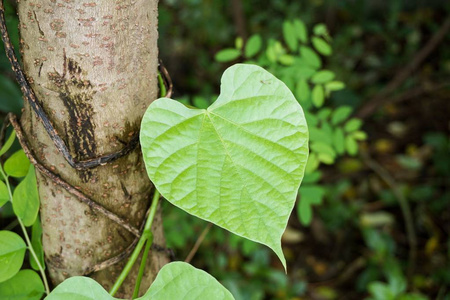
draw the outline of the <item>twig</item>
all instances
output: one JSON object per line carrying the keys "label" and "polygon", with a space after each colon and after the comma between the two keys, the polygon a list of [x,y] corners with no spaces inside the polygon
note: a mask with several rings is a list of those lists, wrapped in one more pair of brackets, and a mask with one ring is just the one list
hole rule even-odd
{"label": "twig", "polygon": [[370,100],[362,106],[356,114],[357,117],[364,118],[371,114],[379,107],[387,103],[390,99],[387,97],[399,87],[407,78],[411,76],[411,73],[417,69],[424,61],[437,47],[444,39],[450,29],[450,17],[449,16],[441,27],[432,37],[428,42],[414,57],[410,62],[410,63],[400,70],[396,75],[388,84],[388,85]]}
{"label": "twig", "polygon": [[192,259],[195,255],[199,248],[201,244],[210,230],[212,226],[212,223],[208,223],[208,224],[204,229],[201,234],[198,238],[193,247],[189,253],[185,260],[185,262],[190,263]]}
{"label": "twig", "polygon": [[105,216],[109,219],[113,221],[137,237],[141,236],[140,235],[139,230],[134,227],[127,222],[123,219],[92,200],[88,197],[55,174],[40,163],[38,162],[33,153],[28,146],[27,142],[25,138],[21,127],[17,120],[16,116],[12,114],[9,114],[9,121],[16,131],[16,135],[25,153],[32,164],[43,174],[49,178],[54,182],[76,197],[79,201],[89,206],[93,210]]}
{"label": "twig", "polygon": [[368,154],[362,152],[361,155],[363,160],[365,164],[381,178],[389,187],[391,189],[399,204],[401,209],[405,224],[407,237],[409,246],[409,262],[407,272],[407,276],[409,280],[413,274],[415,267],[415,263],[417,255],[417,239],[416,235],[412,216],[411,209],[407,200],[398,188],[395,180],[388,171],[384,169],[381,165],[374,160],[370,158]]}

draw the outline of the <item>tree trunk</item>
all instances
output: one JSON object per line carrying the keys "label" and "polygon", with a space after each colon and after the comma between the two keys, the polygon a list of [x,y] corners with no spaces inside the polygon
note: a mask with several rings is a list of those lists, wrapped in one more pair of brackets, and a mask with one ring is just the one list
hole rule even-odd
{"label": "tree trunk", "polygon": [[[158,97],[157,74],[157,0],[20,0],[18,6],[24,71],[41,104],[58,133],[67,145],[72,156],[79,161],[119,151],[138,133],[142,116],[149,104]],[[42,174],[37,174],[41,205],[41,218],[44,232],[43,241],[46,262],[52,282],[56,285],[68,277],[83,274],[93,266],[122,253],[133,241],[135,237],[122,227],[95,211]],[[96,202],[139,229],[150,203],[151,184],[147,177],[139,147],[127,155],[105,165],[85,170],[76,170],[69,165],[58,150],[31,108],[26,103],[21,122],[33,151],[41,163]],[[150,255],[141,289],[146,290],[159,269],[168,261],[166,254],[153,250]],[[91,275],[107,289],[111,287],[124,265],[126,260]],[[165,245],[160,212],[153,223],[154,244]],[[118,296],[131,296],[138,265],[136,265]]]}

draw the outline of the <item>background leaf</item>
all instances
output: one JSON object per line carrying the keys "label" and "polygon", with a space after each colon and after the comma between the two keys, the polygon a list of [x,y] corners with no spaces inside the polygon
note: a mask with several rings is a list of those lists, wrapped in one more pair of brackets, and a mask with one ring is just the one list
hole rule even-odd
{"label": "background leaf", "polygon": [[312,43],[316,50],[323,55],[328,56],[332,54],[332,49],[330,45],[325,41],[321,38],[315,37],[312,38]]}
{"label": "background leaf", "polygon": [[13,143],[15,139],[15,131],[13,130],[8,138],[4,144],[0,149],[0,156],[1,156],[7,152],[9,150]]}
{"label": "background leaf", "polygon": [[254,35],[252,35],[248,40],[245,46],[245,57],[247,58],[251,58],[255,55],[261,50],[262,44],[262,39],[260,35],[256,34]]}
{"label": "background leaf", "polygon": [[[40,220],[39,216],[38,218],[37,216],[36,220],[32,226],[32,228],[31,243],[34,250],[41,266],[45,269],[44,253],[42,243],[42,228]],[[31,267],[37,271],[39,270],[39,267],[36,261],[32,255],[30,255],[29,258]]]}
{"label": "background leaf", "polygon": [[284,21],[283,24],[283,33],[284,39],[287,45],[292,52],[296,51],[298,46],[296,34],[294,27],[290,21]]}
{"label": "background leaf", "polygon": [[224,49],[215,54],[215,60],[219,62],[227,62],[232,61],[236,59],[241,56],[241,51],[237,49],[234,49],[230,48],[228,49]]}
{"label": "background leaf", "polygon": [[9,201],[9,197],[10,198],[8,189],[6,185],[3,181],[0,180],[0,207],[2,207],[5,203]]}
{"label": "background leaf", "polygon": [[297,191],[303,175],[308,153],[307,146],[308,134],[305,119],[301,108],[295,98],[285,84],[259,66],[238,64],[226,70],[222,78],[221,93],[217,101],[206,110],[191,110],[178,102],[165,98],[156,100],[150,106],[144,116],[141,129],[141,141],[146,168],[150,178],[160,192],[167,200],[191,214],[214,223],[236,234],[268,246],[273,249],[284,265],[285,261],[281,248],[281,237],[295,202]]}

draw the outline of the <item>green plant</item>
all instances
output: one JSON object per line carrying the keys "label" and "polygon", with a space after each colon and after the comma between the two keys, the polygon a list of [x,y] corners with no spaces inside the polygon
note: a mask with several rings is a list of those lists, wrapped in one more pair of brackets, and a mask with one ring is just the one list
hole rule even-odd
{"label": "green plant", "polygon": [[326,192],[324,186],[318,184],[321,178],[321,174],[318,170],[320,164],[331,165],[335,163],[336,159],[346,154],[354,156],[358,153],[358,142],[367,138],[365,132],[361,131],[362,120],[350,117],[354,110],[351,106],[344,105],[336,107],[325,101],[333,92],[345,89],[345,83],[335,80],[335,73],[323,68],[323,59],[332,54],[331,39],[325,24],[318,24],[313,27],[310,35],[307,27],[299,18],[291,21],[284,21],[282,31],[283,41],[271,38],[264,42],[262,35],[256,34],[252,35],[244,44],[241,38],[236,38],[235,47],[221,50],[214,56],[217,62],[228,62],[238,60],[262,66],[281,79],[294,94],[304,109],[310,135],[310,154],[306,167],[304,184],[300,190],[300,201],[297,207],[298,218],[306,226],[312,221],[312,206],[321,203]]}
{"label": "green plant", "polygon": [[[166,98],[160,98],[151,104],[143,118],[140,136],[147,173],[157,189],[154,194],[152,205],[141,236],[132,254],[109,294],[95,281],[86,277],[73,277],[63,282],[51,294],[46,283],[47,299],[59,299],[68,297],[96,299],[111,299],[120,287],[143,249],[144,253],[137,279],[133,298],[137,298],[147,256],[152,244],[151,227],[161,193],[167,200],[189,213],[218,225],[233,233],[268,246],[277,254],[286,269],[286,263],[281,247],[281,237],[295,203],[295,198],[305,170],[308,153],[308,131],[301,107],[285,84],[263,69],[252,65],[235,65],[227,70],[222,77],[221,93],[216,102],[207,109],[191,109],[176,101]],[[175,262],[164,267],[142,299],[208,298],[223,299],[233,299],[232,295],[208,274],[185,263]],[[35,180],[34,167],[30,165],[24,153],[20,150],[9,158],[4,165],[6,174],[0,169],[6,183],[14,209],[26,237],[29,249],[37,261],[45,284],[46,278],[23,225],[30,226],[36,222],[39,205]],[[13,276],[24,276],[24,272],[18,273],[23,260],[25,245],[19,236],[5,230],[3,238],[11,242],[10,249],[2,250],[3,256],[11,255],[16,259],[3,259],[5,280]],[[7,176],[25,176],[25,179],[16,188],[12,197]],[[12,137],[4,145],[12,145]]]}

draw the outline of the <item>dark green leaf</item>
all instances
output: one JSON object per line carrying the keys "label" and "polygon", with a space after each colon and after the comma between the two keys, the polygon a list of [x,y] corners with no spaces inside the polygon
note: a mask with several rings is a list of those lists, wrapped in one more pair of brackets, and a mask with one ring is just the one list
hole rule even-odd
{"label": "dark green leaf", "polygon": [[15,276],[11,278],[6,281],[0,283],[0,299],[7,300],[40,300],[45,292],[44,286],[40,277],[37,273],[31,270],[20,270]]}
{"label": "dark green leaf", "polygon": [[0,180],[0,207],[1,207],[7,202],[11,199],[8,198],[10,198],[8,189],[6,185],[3,181]]}
{"label": "dark green leaf", "polygon": [[334,111],[331,119],[331,123],[334,125],[336,125],[342,122],[348,118],[351,114],[353,110],[352,107],[348,106],[340,106]]}
{"label": "dark green leaf", "polygon": [[6,281],[16,275],[22,266],[26,249],[26,245],[20,236],[13,232],[7,231],[0,231],[0,282]]}
{"label": "dark green leaf", "polygon": [[308,226],[310,223],[312,219],[312,210],[311,205],[308,201],[307,199],[300,199],[300,201],[298,205],[297,206],[297,214],[300,221],[304,226]]}
{"label": "dark green leaf", "polygon": [[362,125],[362,120],[354,118],[353,118],[346,122],[346,123],[344,126],[344,130],[347,132],[352,132],[358,130]]}
{"label": "dark green leaf", "polygon": [[[45,270],[44,253],[42,243],[42,228],[41,223],[39,217],[38,217],[35,222],[32,226],[32,230],[31,243],[35,253],[38,258],[40,264]],[[39,270],[39,267],[36,261],[32,255],[29,256],[30,260],[30,264],[34,270]]]}
{"label": "dark green leaf", "polygon": [[26,176],[19,184],[14,191],[13,196],[13,206],[14,212],[23,222],[25,226],[31,226],[35,221],[38,214],[40,201],[37,189],[37,184],[36,180],[35,169],[32,164],[29,168],[28,174]]}
{"label": "dark green leaf", "polygon": [[336,128],[336,129],[333,136],[333,144],[335,149],[338,154],[343,154],[345,151],[345,138],[343,130],[340,128]]}

